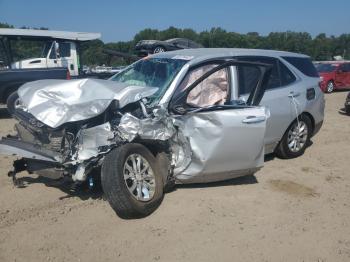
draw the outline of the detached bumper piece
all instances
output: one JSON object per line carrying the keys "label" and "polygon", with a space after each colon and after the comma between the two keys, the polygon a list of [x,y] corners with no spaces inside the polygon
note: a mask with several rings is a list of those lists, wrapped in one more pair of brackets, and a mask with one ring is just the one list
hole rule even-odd
{"label": "detached bumper piece", "polygon": [[38,145],[26,142],[13,138],[3,138],[0,141],[0,154],[7,155],[16,156],[30,159],[34,159],[39,160],[51,162],[58,162],[62,159],[59,154],[50,150],[43,148]]}
{"label": "detached bumper piece", "polygon": [[8,172],[8,176],[12,178],[13,182],[16,187],[23,187],[23,184],[16,178],[16,174],[23,171],[27,171],[31,173],[37,170],[45,169],[55,167],[60,165],[59,163],[60,157],[57,153],[46,149],[44,149],[37,145],[29,143],[13,138],[3,138],[0,141],[0,154],[15,156],[21,157],[21,158],[13,162],[13,169]]}

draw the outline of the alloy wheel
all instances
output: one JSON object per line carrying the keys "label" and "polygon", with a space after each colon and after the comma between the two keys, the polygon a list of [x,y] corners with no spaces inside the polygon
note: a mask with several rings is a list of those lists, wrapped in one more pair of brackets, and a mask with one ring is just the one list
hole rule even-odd
{"label": "alloy wheel", "polygon": [[155,55],[156,53],[160,53],[165,52],[165,49],[162,47],[156,47],[154,50]]}
{"label": "alloy wheel", "polygon": [[288,147],[291,151],[295,153],[298,152],[303,149],[307,141],[308,135],[308,129],[307,125],[304,121],[300,120],[300,121],[295,123],[289,131],[288,134]]}
{"label": "alloy wheel", "polygon": [[124,180],[127,187],[132,196],[137,200],[145,202],[146,201],[150,201],[153,197],[155,193],[156,183],[154,173],[148,161],[143,157],[139,154],[130,154],[126,160],[124,165],[123,172]]}
{"label": "alloy wheel", "polygon": [[333,92],[334,88],[334,84],[331,80],[327,85],[327,92],[329,93]]}

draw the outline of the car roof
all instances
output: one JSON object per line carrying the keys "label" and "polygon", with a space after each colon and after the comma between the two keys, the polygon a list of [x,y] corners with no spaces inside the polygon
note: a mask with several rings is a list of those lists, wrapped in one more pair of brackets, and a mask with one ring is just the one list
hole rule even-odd
{"label": "car roof", "polygon": [[322,64],[335,64],[340,65],[345,63],[349,63],[350,61],[342,60],[344,61],[320,61],[315,63]]}
{"label": "car roof", "polygon": [[178,40],[188,40],[184,38],[173,38],[165,40],[166,42]]}
{"label": "car roof", "polygon": [[268,50],[260,49],[254,49],[232,48],[199,48],[195,49],[184,49],[168,52],[159,53],[151,56],[153,58],[176,58],[180,59],[189,60],[190,65],[199,63],[203,61],[218,58],[230,57],[235,56],[262,56],[273,57],[277,58],[285,56],[292,57],[309,58],[309,56],[301,54],[283,51]]}
{"label": "car roof", "polygon": [[6,36],[12,39],[16,39],[20,37],[24,39],[32,38],[41,39],[58,39],[78,41],[89,41],[101,38],[101,34],[99,33],[76,32],[57,31],[47,30],[25,29],[0,28],[0,36]]}

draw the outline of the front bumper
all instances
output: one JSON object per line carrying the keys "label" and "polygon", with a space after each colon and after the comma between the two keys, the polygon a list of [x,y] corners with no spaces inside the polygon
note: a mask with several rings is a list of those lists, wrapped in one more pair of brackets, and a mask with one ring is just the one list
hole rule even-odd
{"label": "front bumper", "polygon": [[40,147],[40,146],[19,140],[15,138],[2,138],[0,141],[0,154],[20,157],[24,158],[56,163],[60,162],[61,158],[59,154],[49,150]]}

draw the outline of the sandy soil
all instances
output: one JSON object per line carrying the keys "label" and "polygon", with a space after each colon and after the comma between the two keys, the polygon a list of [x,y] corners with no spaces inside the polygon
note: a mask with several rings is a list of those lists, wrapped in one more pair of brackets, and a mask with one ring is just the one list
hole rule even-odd
{"label": "sandy soil", "polygon": [[[264,168],[253,177],[248,177],[210,185],[177,187],[175,191],[166,195],[159,209],[148,218],[137,220],[123,220],[118,218],[101,195],[81,194],[75,197],[64,187],[54,187],[46,180],[23,174],[27,187],[19,189],[13,187],[11,181],[6,175],[11,163],[10,158],[0,156],[0,261],[215,261],[350,261],[350,175],[349,171],[350,151],[350,117],[338,113],[345,100],[346,92],[338,92],[326,96],[327,104],[325,123],[321,131],[313,140],[313,144],[302,157],[292,160],[285,160],[269,157]],[[12,130],[13,121],[1,110],[0,134],[4,135]]]}

